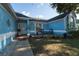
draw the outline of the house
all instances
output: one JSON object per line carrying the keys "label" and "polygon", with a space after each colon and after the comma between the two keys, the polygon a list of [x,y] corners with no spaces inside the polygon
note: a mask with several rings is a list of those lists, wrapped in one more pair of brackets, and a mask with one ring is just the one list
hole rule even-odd
{"label": "house", "polygon": [[[37,26],[38,26],[37,23],[40,24],[41,22],[41,25],[43,20],[38,20],[35,18],[29,17],[22,14],[16,12],[17,20],[17,31],[18,35],[23,35],[36,34]],[[45,21],[45,20],[44,19],[44,21]]]}
{"label": "house", "polygon": [[10,44],[15,36],[16,32],[16,16],[13,9],[12,8],[10,4],[2,3],[0,5],[0,52],[4,50],[2,49],[4,49],[6,45]]}
{"label": "house", "polygon": [[10,44],[15,37],[17,32],[18,35],[33,35],[41,32],[40,31],[42,28],[43,30],[43,34],[45,32],[49,33],[50,29],[51,30],[55,33],[53,34],[59,35],[63,35],[63,34],[68,32],[71,31],[76,31],[78,28],[78,24],[76,24],[77,22],[76,16],[74,12],[66,13],[61,14],[53,18],[47,20],[43,19],[34,18],[26,16],[22,14],[15,12],[12,8],[10,4],[5,4],[7,3],[3,4],[1,2],[0,7],[0,52],[4,50],[2,49],[6,50],[4,48],[9,44]]}
{"label": "house", "polygon": [[48,21],[49,25],[49,29],[53,29],[54,32],[60,35],[61,34],[66,33],[70,31],[74,31],[77,30],[76,20],[76,16],[74,12],[69,12],[71,13],[64,13],[57,16],[48,20],[49,22]]}
{"label": "house", "polygon": [[[21,29],[20,35],[21,33],[25,33],[31,35],[31,34],[36,34],[39,31],[39,29],[43,29],[43,31],[45,31],[45,32],[49,32],[50,30],[53,30],[54,34],[61,35],[70,31],[74,31],[77,30],[77,25],[76,25],[76,16],[74,12],[70,12],[70,13],[63,13],[63,14],[58,15],[58,16],[55,17],[47,20],[44,20],[44,19],[37,19],[37,18],[32,18],[32,17],[30,17],[20,14],[18,12],[19,16],[16,17],[18,18],[18,23],[20,23],[20,24],[18,24],[19,29]],[[16,15],[17,15],[17,14]],[[19,20],[20,20],[20,21]],[[21,22],[21,23],[20,22]],[[25,23],[25,24],[24,24]],[[24,32],[23,32],[24,31]]]}

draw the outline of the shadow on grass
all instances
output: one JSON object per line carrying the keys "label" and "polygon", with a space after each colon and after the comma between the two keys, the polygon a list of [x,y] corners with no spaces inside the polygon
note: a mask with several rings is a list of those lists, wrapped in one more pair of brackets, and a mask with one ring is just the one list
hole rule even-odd
{"label": "shadow on grass", "polygon": [[[36,38],[33,38],[29,39],[31,45],[34,55],[42,55],[55,56],[64,56],[75,55],[73,56],[78,55],[79,55],[79,40],[75,39],[60,39],[46,38],[38,38],[34,39]],[[45,46],[45,47],[44,48],[44,46]]]}

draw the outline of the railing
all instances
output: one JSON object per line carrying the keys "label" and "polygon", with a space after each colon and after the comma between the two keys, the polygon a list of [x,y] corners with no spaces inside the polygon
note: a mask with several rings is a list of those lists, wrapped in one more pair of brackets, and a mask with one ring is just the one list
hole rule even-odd
{"label": "railing", "polygon": [[37,35],[42,34],[42,35],[47,34],[53,34],[53,29],[47,30],[41,29],[38,33],[37,31]]}

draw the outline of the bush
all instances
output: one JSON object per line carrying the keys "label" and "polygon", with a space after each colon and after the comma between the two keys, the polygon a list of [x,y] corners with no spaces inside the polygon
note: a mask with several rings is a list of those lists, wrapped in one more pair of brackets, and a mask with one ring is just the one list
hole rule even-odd
{"label": "bush", "polygon": [[68,32],[68,35],[72,37],[73,38],[79,38],[79,30],[77,31],[72,31]]}

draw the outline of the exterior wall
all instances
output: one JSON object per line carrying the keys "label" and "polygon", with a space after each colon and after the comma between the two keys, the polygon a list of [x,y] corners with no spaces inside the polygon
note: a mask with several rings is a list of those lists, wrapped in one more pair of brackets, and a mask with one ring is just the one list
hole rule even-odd
{"label": "exterior wall", "polygon": [[43,29],[46,31],[50,30],[49,29],[49,24],[50,23],[47,22],[43,23]]}
{"label": "exterior wall", "polygon": [[[45,22],[41,22],[42,26],[41,29],[44,29],[44,31],[48,31],[52,29],[54,30],[54,33],[58,34],[62,34],[66,32],[66,27],[65,29],[66,26],[64,20],[65,22],[66,17],[63,18],[55,21]],[[29,32],[28,30],[29,34],[35,34],[36,32],[36,22],[34,21],[29,21],[29,27],[28,25],[29,29]]]}
{"label": "exterior wall", "polygon": [[14,18],[7,12],[5,8],[0,5],[0,50],[1,52],[3,48],[4,49],[6,45],[10,44],[10,43],[13,39],[15,37],[16,29],[16,22]]}
{"label": "exterior wall", "polygon": [[[68,24],[70,19],[69,19],[71,16],[70,15],[72,15],[74,19],[74,26],[73,27],[76,27],[76,20],[75,19],[77,18],[71,13],[65,16],[64,18],[58,19],[54,21],[49,21],[49,22],[38,22],[38,23],[42,24],[42,26],[41,29],[44,29],[44,31],[49,31],[49,30],[53,30],[55,34],[58,34],[59,35],[61,34],[61,35],[67,32],[69,29],[68,28],[69,27]],[[27,33],[27,34],[36,34],[37,31],[36,29],[37,28],[37,21],[31,21],[30,18],[29,19],[27,19],[27,23],[23,22],[25,26],[22,26],[26,28],[26,31],[24,30],[24,31],[22,31],[22,33]],[[68,18],[68,17],[70,17]]]}
{"label": "exterior wall", "polygon": [[[67,17],[71,17],[70,14],[72,15],[72,13],[69,14],[65,16],[65,17],[54,21],[46,22],[39,22],[41,25],[42,23],[42,25],[41,29],[45,29],[43,30],[46,31],[53,30],[55,34],[56,34],[60,35],[61,33],[61,35],[67,32],[68,28],[69,27],[67,23],[69,23],[69,20],[71,20]],[[29,18],[27,21],[27,30],[26,28],[27,34],[36,34],[36,26],[37,24],[36,23],[38,22],[34,21],[29,21]],[[76,20],[74,19],[76,19],[73,14],[74,22],[74,27],[75,25]]]}
{"label": "exterior wall", "polygon": [[53,29],[54,33],[58,34],[62,34],[66,32],[65,29],[65,23],[64,22],[65,18],[64,18],[54,21],[49,22],[49,29]]}

